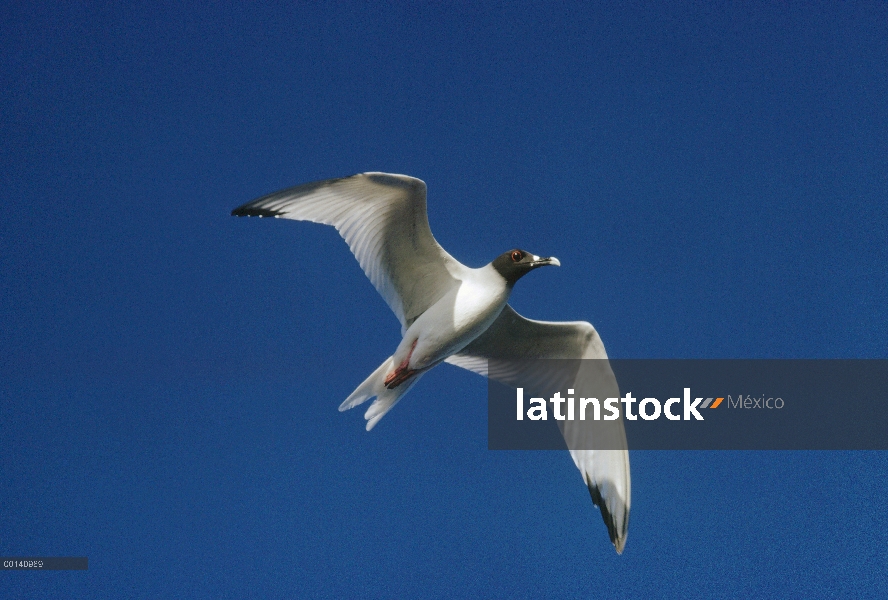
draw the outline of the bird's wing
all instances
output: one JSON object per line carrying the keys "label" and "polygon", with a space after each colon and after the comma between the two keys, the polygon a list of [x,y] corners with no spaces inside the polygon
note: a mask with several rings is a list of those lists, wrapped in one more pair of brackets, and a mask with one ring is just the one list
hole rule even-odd
{"label": "bird's wing", "polygon": [[422,180],[406,176],[381,173],[365,173],[349,177],[308,183],[267,195],[234,209],[231,214],[237,216],[275,217],[316,222],[334,226],[347,243],[365,273],[399,319],[404,329],[455,285],[467,268],[449,255],[435,240],[430,230],[426,209],[426,185]]}
{"label": "bird's wing", "polygon": [[[526,319],[507,305],[488,330],[460,352],[448,358],[447,362],[478,373],[508,385],[527,385],[532,382],[542,387],[563,391],[569,388],[596,390],[600,398],[619,397],[619,389],[600,338],[592,325],[586,322],[545,322]],[[631,498],[629,459],[622,417],[614,421],[558,421],[572,457],[588,488],[594,504],[599,507],[612,541],[618,553],[622,552],[627,535]],[[546,365],[546,361],[528,362],[528,359],[604,359],[596,360],[570,361],[575,365],[570,371]],[[592,447],[603,450],[583,449]]]}

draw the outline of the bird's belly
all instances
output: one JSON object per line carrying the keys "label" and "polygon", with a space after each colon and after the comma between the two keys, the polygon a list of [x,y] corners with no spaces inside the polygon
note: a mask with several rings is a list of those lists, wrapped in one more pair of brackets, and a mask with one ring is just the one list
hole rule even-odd
{"label": "bird's belly", "polygon": [[419,317],[407,331],[401,346],[412,345],[413,341],[417,343],[410,360],[410,368],[422,369],[433,365],[460,351],[485,331],[499,315],[508,300],[508,292],[493,295],[474,286],[464,284],[455,293],[444,298]]}

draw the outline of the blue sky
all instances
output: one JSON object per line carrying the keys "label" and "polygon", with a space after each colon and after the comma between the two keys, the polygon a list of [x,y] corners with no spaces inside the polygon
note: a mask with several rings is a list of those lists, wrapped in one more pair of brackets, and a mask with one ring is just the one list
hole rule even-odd
{"label": "blue sky", "polygon": [[430,225],[440,243],[463,263],[478,267],[512,246],[561,258],[562,268],[538,271],[517,285],[512,305],[530,318],[592,321],[614,358],[888,358],[888,10],[883,2],[795,6],[634,3],[591,8],[584,3],[375,6],[347,3],[289,6],[75,5],[4,3],[0,20],[0,171],[5,217],[0,223],[0,555],[88,555],[89,572],[3,573],[0,596],[153,597],[434,596],[553,597],[724,596],[884,597],[888,592],[888,519],[883,504],[888,455],[876,452],[632,452],[633,507],[626,553],[618,557],[566,452],[487,452],[485,380],[446,365],[432,372],[369,434],[358,411],[339,414],[335,407],[398,345],[399,326],[333,229],[311,224],[229,217],[232,207],[292,184],[372,170],[411,174],[428,182]]}

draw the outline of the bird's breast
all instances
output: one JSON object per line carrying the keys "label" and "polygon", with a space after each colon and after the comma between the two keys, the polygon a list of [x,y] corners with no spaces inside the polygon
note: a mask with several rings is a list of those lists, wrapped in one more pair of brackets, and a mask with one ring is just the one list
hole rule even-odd
{"label": "bird's breast", "polygon": [[481,332],[486,330],[502,309],[508,299],[508,293],[505,287],[498,289],[482,285],[470,280],[465,282],[458,288],[454,303],[454,329],[461,332],[481,328]]}

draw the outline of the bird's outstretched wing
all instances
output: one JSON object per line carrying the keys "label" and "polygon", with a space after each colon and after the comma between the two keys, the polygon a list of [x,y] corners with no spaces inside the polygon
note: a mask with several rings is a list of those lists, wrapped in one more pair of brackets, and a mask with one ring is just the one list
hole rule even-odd
{"label": "bird's outstretched wing", "polygon": [[[600,338],[592,325],[586,322],[545,322],[526,319],[508,305],[488,330],[459,353],[448,358],[447,362],[478,373],[508,385],[533,385],[563,391],[569,388],[598,390],[599,397],[619,397],[619,389]],[[618,553],[622,553],[627,534],[631,500],[630,469],[624,426],[621,418],[614,421],[558,421],[571,455],[588,488],[594,504],[599,507],[612,541]],[[527,359],[600,359],[576,361],[576,366],[569,370],[547,366],[545,361],[531,362]],[[586,448],[607,448],[598,450]]]}
{"label": "bird's outstretched wing", "polygon": [[423,181],[409,176],[370,172],[349,177],[308,183],[267,195],[234,209],[231,214],[237,216],[275,217],[316,222],[334,226],[347,243],[365,273],[400,321],[404,330],[419,316],[452,288],[467,268],[449,255],[434,239],[428,223],[426,204],[426,186]]}

